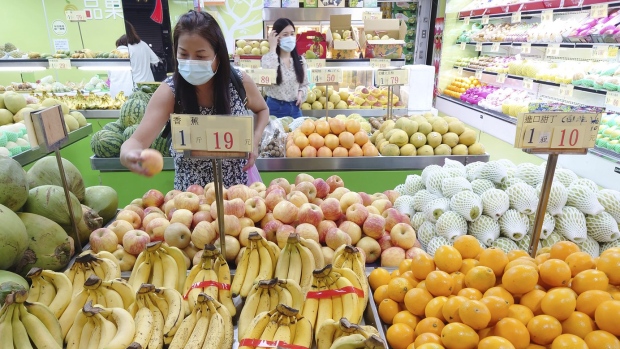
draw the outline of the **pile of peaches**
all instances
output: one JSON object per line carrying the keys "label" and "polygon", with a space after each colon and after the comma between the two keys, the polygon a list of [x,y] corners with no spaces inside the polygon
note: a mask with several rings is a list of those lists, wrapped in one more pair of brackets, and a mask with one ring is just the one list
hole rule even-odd
{"label": "pile of peaches", "polygon": [[343,120],[329,117],[331,118],[322,118],[315,121],[308,119],[303,122],[301,126],[288,134],[286,145],[286,157],[294,158],[299,157],[347,157],[378,156],[378,150],[369,140],[369,136],[367,132],[362,129],[359,121],[354,119]]}

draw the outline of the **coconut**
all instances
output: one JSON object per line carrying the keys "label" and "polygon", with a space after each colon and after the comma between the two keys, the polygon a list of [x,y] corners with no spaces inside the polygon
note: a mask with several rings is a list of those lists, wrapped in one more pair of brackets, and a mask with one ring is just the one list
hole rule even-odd
{"label": "coconut", "polygon": [[5,206],[0,204],[0,227],[0,269],[7,269],[16,263],[21,257],[28,246],[28,235],[25,226],[16,214],[11,210]]}
{"label": "coconut", "polygon": [[[50,219],[55,222],[61,225],[70,225],[70,220],[69,211],[63,187],[52,185],[43,185],[35,188],[30,189],[28,198],[23,208],[23,211],[40,215]],[[70,192],[73,217],[78,223],[82,216],[82,209],[79,201],[74,194]]]}
{"label": "coconut", "polygon": [[85,195],[84,204],[96,212],[103,220],[102,224],[105,224],[115,217],[118,209],[118,194],[113,188],[106,186],[93,186],[86,188]]}
{"label": "coconut", "polygon": [[[44,157],[36,162],[27,173],[27,178],[30,190],[31,189],[44,185],[62,186],[62,181],[58,167],[57,161],[55,157]],[[63,158],[62,161],[69,190],[75,195],[80,202],[84,201],[85,191],[84,181],[81,174],[77,168],[69,161]]]}
{"label": "coconut", "polygon": [[[90,235],[93,231],[102,227],[103,225],[103,219],[98,215],[96,211],[85,205],[81,205],[82,209],[82,217],[77,225],[78,233],[81,245],[85,245],[89,240]],[[69,227],[63,227],[69,236],[71,236],[72,227],[68,226]]]}
{"label": "coconut", "polygon": [[0,204],[5,206],[14,211],[19,210],[27,200],[29,187],[26,172],[24,171],[19,163],[11,158],[0,158]]}
{"label": "coconut", "polygon": [[[25,286],[20,283],[13,281],[9,281],[1,282],[0,280],[0,304],[4,304],[6,297],[11,293],[23,290],[27,291],[29,289],[27,282]],[[0,273],[4,272],[9,274],[10,272],[0,270]],[[12,273],[12,274],[23,279],[22,277],[16,274]],[[2,278],[1,274],[0,278]]]}
{"label": "coconut", "polygon": [[[21,276],[15,273],[9,271],[1,270],[0,271],[0,285],[1,285],[8,282],[13,282],[27,289],[29,288],[29,285],[27,281]],[[2,304],[2,300],[0,298],[0,304]]]}

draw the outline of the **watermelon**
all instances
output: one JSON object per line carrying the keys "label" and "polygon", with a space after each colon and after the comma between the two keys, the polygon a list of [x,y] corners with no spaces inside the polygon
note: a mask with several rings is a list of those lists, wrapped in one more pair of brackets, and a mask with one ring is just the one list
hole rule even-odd
{"label": "watermelon", "polygon": [[146,102],[141,99],[136,98],[128,100],[121,106],[120,112],[120,116],[119,120],[121,125],[125,128],[139,123],[144,115],[148,102]]}
{"label": "watermelon", "polygon": [[91,148],[94,154],[99,157],[106,158],[116,157],[120,156],[120,149],[124,141],[123,134],[106,130],[101,130],[92,135],[91,141]]}
{"label": "watermelon", "polygon": [[127,127],[123,132],[123,136],[125,140],[129,139],[133,133],[134,133],[138,126],[139,125],[134,125]]}
{"label": "watermelon", "polygon": [[171,154],[170,155],[171,138],[167,138],[157,137],[155,141],[152,144],[150,148],[157,150],[164,156],[168,156],[168,158]]}
{"label": "watermelon", "polygon": [[147,104],[150,101],[151,95],[143,90],[137,90],[133,92],[133,93],[129,98],[129,100],[139,100]]}
{"label": "watermelon", "polygon": [[124,127],[119,123],[121,122],[117,120],[117,121],[106,124],[102,129],[120,133],[121,133],[124,131]]}

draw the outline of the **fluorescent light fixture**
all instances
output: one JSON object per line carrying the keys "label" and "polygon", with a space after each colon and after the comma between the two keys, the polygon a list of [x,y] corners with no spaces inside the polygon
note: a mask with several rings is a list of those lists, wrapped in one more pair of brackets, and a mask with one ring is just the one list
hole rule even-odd
{"label": "fluorescent light fixture", "polygon": [[45,67],[43,67],[23,66],[0,66],[0,71],[9,72],[25,72],[40,71],[48,69]]}
{"label": "fluorescent light fixture", "polygon": [[132,69],[129,65],[125,66],[117,66],[113,65],[105,66],[107,65],[102,65],[100,66],[82,66],[78,67],[79,70],[94,71],[107,71],[105,70],[112,71],[128,71]]}

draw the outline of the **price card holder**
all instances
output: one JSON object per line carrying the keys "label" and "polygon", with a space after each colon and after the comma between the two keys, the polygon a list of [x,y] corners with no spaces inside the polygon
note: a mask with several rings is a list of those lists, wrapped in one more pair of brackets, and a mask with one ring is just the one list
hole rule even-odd
{"label": "price card holder", "polygon": [[307,67],[310,68],[325,68],[326,66],[326,60],[324,59],[307,59],[306,62]]}
{"label": "price card holder", "polygon": [[483,79],[482,78],[483,72],[482,70],[476,70],[475,73],[475,78],[479,80]]}
{"label": "price card holder", "polygon": [[491,52],[499,52],[500,47],[500,43],[498,42],[494,42],[493,44],[492,42]]}
{"label": "price card holder", "polygon": [[546,55],[549,56],[559,56],[560,52],[560,44],[549,44],[546,51]]}
{"label": "price card holder", "polygon": [[252,69],[257,69],[261,67],[261,61],[256,59],[239,59],[239,65],[241,68]]}
{"label": "price card holder", "polygon": [[463,74],[463,67],[458,67],[457,70],[459,76],[462,76]]}
{"label": "price card holder", "polygon": [[501,84],[505,83],[505,82],[507,75],[508,74],[502,73],[498,73],[496,77],[496,82]]}
{"label": "price card holder", "polygon": [[375,84],[379,86],[408,85],[408,71],[404,69],[384,69],[382,70],[377,70],[375,73]]}
{"label": "price card holder", "polygon": [[370,66],[371,68],[382,69],[389,68],[391,65],[391,60],[389,59],[371,58],[370,61]]}
{"label": "price card holder", "polygon": [[616,92],[610,91],[606,93],[605,106],[608,111],[613,111],[617,112],[620,111],[620,92]]}
{"label": "price card holder", "polygon": [[85,10],[67,10],[69,11],[65,11],[66,20],[67,20],[71,22],[85,22],[87,18]]}
{"label": "price card holder", "polygon": [[470,21],[470,17],[465,17],[464,19],[464,23],[465,25],[469,25]]}
{"label": "price card holder", "polygon": [[52,69],[71,69],[71,60],[69,59],[50,59],[48,60],[49,68]]}
{"label": "price card holder", "polygon": [[572,113],[552,112],[546,113],[543,112],[539,113],[526,113],[518,115],[517,126],[517,132],[515,142],[515,148],[531,149],[538,153],[551,153],[555,152],[570,153],[582,153],[585,149],[594,147],[597,134],[601,118],[601,114],[589,113]]}
{"label": "price card holder", "polygon": [[60,105],[56,105],[40,111],[32,112],[31,115],[35,136],[40,148],[41,148],[46,152],[51,152],[60,149],[63,144],[68,140],[68,133],[66,128],[63,114]]}
{"label": "price card holder", "polygon": [[591,17],[594,18],[603,18],[608,16],[608,5],[607,3],[603,3],[601,4],[595,4],[591,5]]}
{"label": "price card holder", "polygon": [[311,82],[317,84],[332,85],[336,85],[343,81],[343,77],[342,68],[316,68],[310,70],[311,78]]}
{"label": "price card holder", "polygon": [[521,12],[519,11],[515,11],[517,12],[512,13],[511,18],[511,23],[517,23],[521,22]]}
{"label": "price card holder", "polygon": [[365,19],[374,20],[382,19],[382,12],[372,11],[364,11],[363,14],[362,18],[365,20]]}
{"label": "price card holder", "polygon": [[558,91],[560,97],[572,97],[573,95],[574,85],[570,84],[560,84],[559,91],[559,93]]}
{"label": "price card holder", "polygon": [[257,85],[272,85],[276,83],[277,73],[275,69],[246,69],[245,71],[252,79]]}
{"label": "price card holder", "polygon": [[528,78],[524,78],[522,84],[523,88],[531,90],[534,88],[534,83],[533,79]]}
{"label": "price card holder", "polygon": [[482,51],[482,42],[477,42],[475,46],[475,51],[479,51],[478,52]]}
{"label": "price card holder", "polygon": [[608,59],[609,57],[609,45],[598,45],[593,47],[592,52],[592,58],[595,59]]}
{"label": "price card holder", "polygon": [[531,52],[531,43],[522,43],[521,46],[521,54],[530,54]]}
{"label": "price card holder", "polygon": [[541,22],[544,23],[549,22],[553,22],[553,10],[542,10],[541,15]]}
{"label": "price card holder", "polygon": [[481,24],[485,25],[488,24],[489,24],[489,15],[483,15],[481,20]]}
{"label": "price card holder", "polygon": [[460,48],[461,50],[465,50],[466,49],[466,45],[467,43],[463,41],[463,42],[460,43]]}

